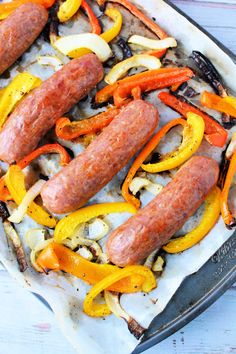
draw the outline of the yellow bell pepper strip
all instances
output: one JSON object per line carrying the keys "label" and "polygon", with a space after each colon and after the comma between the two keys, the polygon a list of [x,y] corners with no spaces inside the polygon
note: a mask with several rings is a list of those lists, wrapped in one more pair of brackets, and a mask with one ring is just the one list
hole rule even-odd
{"label": "yellow bell pepper strip", "polygon": [[229,209],[228,203],[228,199],[230,188],[236,172],[236,153],[235,151],[231,158],[229,166],[224,185],[221,195],[220,199],[221,205],[221,214],[227,228],[231,229],[235,227],[236,225],[236,217],[235,219]]}
{"label": "yellow bell pepper strip", "polygon": [[110,124],[110,122],[120,113],[120,109],[113,107],[104,112],[98,114],[90,118],[79,121],[75,121],[71,122],[67,117],[63,117],[57,120],[55,130],[57,137],[66,140],[72,140],[82,135],[88,134],[95,133],[99,131]]}
{"label": "yellow bell pepper strip", "polygon": [[61,161],[60,159],[60,164],[63,166],[68,164],[71,160],[71,158],[67,151],[66,151],[64,147],[57,143],[53,144],[47,144],[40,147],[18,162],[17,165],[22,169],[23,169],[30,164],[33,160],[37,158],[41,155],[44,154],[53,153],[57,153],[60,155]]}
{"label": "yellow bell pepper strip", "polygon": [[23,97],[25,95],[32,90],[37,87],[41,84],[41,80],[29,73],[25,72],[17,75],[12,81],[4,90],[0,98],[0,128],[2,127],[6,120],[8,116],[17,104]]}
{"label": "yellow bell pepper strip", "polygon": [[204,91],[201,96],[201,104],[206,107],[229,115],[235,118],[236,118],[236,98],[232,97],[227,97],[223,98],[213,93],[208,92]]}
{"label": "yellow bell pepper strip", "polygon": [[93,286],[89,292],[86,296],[84,303],[83,309],[86,314],[93,317],[102,317],[111,314],[111,312],[107,304],[98,304],[94,302],[95,298],[103,291],[122,279],[129,277],[136,274],[143,276],[145,280],[142,286],[142,291],[146,293],[150,292],[152,289],[156,288],[157,284],[154,275],[150,269],[144,266],[138,265],[134,265],[132,266],[128,266],[122,269],[117,270],[115,273],[108,276]]}
{"label": "yellow bell pepper strip", "polygon": [[212,145],[220,147],[224,146],[227,140],[228,134],[226,130],[215,120],[207,114],[191,104],[179,99],[176,97],[166,92],[161,92],[158,96],[159,99],[168,106],[176,111],[182,115],[186,118],[188,112],[192,112],[200,116],[204,119],[205,125],[205,139]]}
{"label": "yellow bell pepper strip", "polygon": [[220,215],[220,197],[221,191],[216,185],[208,195],[205,200],[205,210],[199,224],[191,231],[184,236],[176,238],[172,240],[162,248],[167,252],[172,254],[184,251],[192,247],[201,241],[210,231],[216,223]]}
{"label": "yellow bell pepper strip", "polygon": [[42,5],[43,7],[48,8],[49,8],[54,4],[55,0],[13,0],[13,1],[5,3],[1,3],[0,6],[0,20],[2,20],[6,18],[17,8],[23,4],[31,2]]}
{"label": "yellow bell pepper strip", "polygon": [[120,202],[116,202],[114,203],[109,203],[97,204],[85,207],[78,210],[68,215],[59,221],[55,229],[54,238],[55,242],[61,243],[64,240],[72,235],[79,224],[87,222],[92,219],[99,216],[112,213],[120,213],[127,212],[132,214],[136,213],[136,209],[131,204]]}
{"label": "yellow bell pepper strip", "polygon": [[[99,264],[91,262],[87,260],[77,253],[71,250],[63,245],[52,242],[40,253],[36,261],[39,266],[46,272],[49,270],[53,270],[56,271],[61,270],[79,278],[91,285],[93,285],[99,282],[103,279],[110,275],[116,273],[120,269],[116,266],[108,264]],[[109,286],[109,290],[124,293],[132,293],[140,291],[144,281],[144,277],[141,275],[133,273],[133,274],[125,279],[119,280],[121,281],[114,282]]]}
{"label": "yellow bell pepper strip", "polygon": [[179,148],[175,151],[167,154],[163,157],[162,161],[152,164],[151,163],[147,164],[142,164],[142,169],[150,173],[156,173],[166,171],[177,167],[181,165],[191,157],[198,149],[202,141],[204,134],[205,124],[203,118],[191,112],[187,113],[187,124],[184,128],[183,133],[183,140]]}
{"label": "yellow bell pepper strip", "polygon": [[[122,16],[120,12],[116,9],[114,8],[110,8],[105,11],[106,15],[111,18],[114,22],[113,26],[109,29],[101,34],[100,33],[100,37],[108,43],[110,42],[119,34],[122,27]],[[89,49],[85,48],[79,48],[69,52],[68,55],[72,58],[77,58],[82,56],[91,52]]]}
{"label": "yellow bell pepper strip", "polygon": [[108,84],[114,84],[118,80],[126,75],[129,70],[136,67],[145,67],[150,70],[154,69],[158,69],[161,67],[161,63],[159,59],[155,58],[154,56],[143,54],[137,54],[127,59],[122,61],[114,66],[105,77],[104,81]]}
{"label": "yellow bell pepper strip", "polygon": [[183,119],[179,118],[173,120],[168,123],[154,135],[134,161],[128,173],[122,186],[122,195],[125,200],[129,203],[133,205],[137,209],[139,209],[140,205],[140,201],[133,195],[129,192],[129,186],[131,183],[136,173],[143,163],[159,143],[162,138],[167,134],[169,130],[175,126],[180,125],[184,126],[183,127],[187,126],[187,122]]}
{"label": "yellow bell pepper strip", "polygon": [[[148,17],[134,5],[127,0],[109,0],[109,2],[113,2],[119,4],[124,7],[132,14],[136,17],[149,29],[161,39],[168,37],[165,31],[153,21]],[[100,7],[101,6],[105,4],[108,0],[96,0]]]}
{"label": "yellow bell pepper strip", "polygon": [[12,200],[13,200],[11,195],[10,194],[5,182],[5,175],[3,175],[0,179],[0,201],[5,202]]}
{"label": "yellow bell pepper strip", "polygon": [[63,22],[61,23],[68,21],[72,16],[76,14],[79,9],[81,5],[82,0],[66,0],[60,5],[59,10],[57,14],[57,16],[60,22]]}
{"label": "yellow bell pepper strip", "polygon": [[177,83],[181,83],[190,79],[194,75],[192,71],[188,68],[161,68],[156,70],[150,70],[146,72],[139,73],[125,78],[118,81],[112,85],[108,85],[99,91],[97,93],[95,97],[96,103],[102,103],[107,101],[113,96],[119,103],[126,99],[134,87],[140,86],[143,92],[147,92],[153,90],[170,86]]}
{"label": "yellow bell pepper strip", "polygon": [[[21,169],[18,165],[11,165],[8,170],[5,177],[5,182],[8,189],[13,199],[18,206],[21,203],[26,193],[26,191],[24,179],[24,175]],[[54,228],[57,221],[41,207],[33,202],[29,206],[27,214],[34,220],[39,224],[46,226],[50,228]]]}

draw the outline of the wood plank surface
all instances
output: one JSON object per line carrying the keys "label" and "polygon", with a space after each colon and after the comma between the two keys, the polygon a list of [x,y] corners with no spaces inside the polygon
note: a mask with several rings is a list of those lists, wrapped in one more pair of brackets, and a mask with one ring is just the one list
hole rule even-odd
{"label": "wood plank surface", "polygon": [[[10,278],[6,271],[0,265],[0,292],[1,296],[0,307],[0,354],[55,354],[76,354],[63,337],[57,327],[56,321],[52,313],[32,295],[16,284],[14,280]],[[172,336],[155,347],[147,351],[146,354],[230,354],[236,354],[236,284],[211,307],[203,314]],[[236,54],[236,1],[228,0],[217,1],[209,0],[208,1],[198,0],[193,1],[187,0],[172,0],[174,4],[183,10]],[[111,354],[115,354],[114,350]]]}

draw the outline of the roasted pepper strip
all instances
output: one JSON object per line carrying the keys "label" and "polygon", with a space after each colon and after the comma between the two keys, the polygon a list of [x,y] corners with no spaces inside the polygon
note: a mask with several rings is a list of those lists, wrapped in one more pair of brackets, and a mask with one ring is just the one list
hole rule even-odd
{"label": "roasted pepper strip", "polygon": [[[149,18],[135,6],[127,0],[109,0],[109,2],[112,2],[117,3],[121,5],[127,9],[131,13],[136,17],[148,28],[161,39],[168,37],[165,31],[161,28],[154,22]],[[108,0],[97,0],[97,1],[100,6],[105,4]]]}
{"label": "roasted pepper strip", "polygon": [[75,121],[71,122],[68,118],[63,117],[56,121],[56,126],[55,130],[57,137],[66,140],[71,140],[76,138],[82,135],[88,134],[95,133],[110,124],[111,121],[117,116],[121,109],[115,108],[111,108],[106,111],[99,114],[90,118],[79,121]]}
{"label": "roasted pepper strip", "polygon": [[[20,167],[16,165],[11,165],[8,170],[5,177],[5,182],[8,189],[13,199],[18,206],[21,203],[26,193],[26,190],[24,180],[24,175]],[[57,221],[41,207],[33,202],[29,206],[27,214],[34,220],[39,224],[52,228],[55,227]]]}
{"label": "roasted pepper strip", "polygon": [[41,80],[29,73],[25,72],[17,75],[8,86],[4,89],[2,94],[0,98],[0,127],[2,127],[6,120],[8,116],[17,104],[23,97],[25,95],[32,90],[37,87],[41,84]]}
{"label": "roasted pepper strip", "polygon": [[144,282],[142,286],[142,291],[148,293],[157,286],[155,277],[150,269],[144,266],[138,265],[134,265],[132,266],[128,266],[122,269],[117,270],[115,273],[108,276],[92,287],[92,288],[87,295],[84,301],[84,305],[83,309],[86,314],[93,317],[100,317],[109,315],[111,312],[107,304],[98,304],[94,302],[95,298],[103,291],[111,286],[118,281],[136,274],[144,277]]}
{"label": "roasted pepper strip", "polygon": [[43,6],[46,8],[48,8],[52,6],[54,4],[55,0],[13,0],[13,1],[5,3],[1,3],[0,6],[0,20],[2,20],[6,18],[17,8],[23,4],[31,2],[42,5]]}
{"label": "roasted pepper strip", "polygon": [[59,144],[55,143],[56,144],[47,144],[40,147],[18,162],[17,165],[22,169],[23,169],[27,166],[35,159],[39,157],[40,155],[45,154],[52,153],[56,153],[60,154],[60,159],[61,157],[60,164],[63,166],[68,164],[71,160],[71,159],[64,147]]}
{"label": "roasted pepper strip", "polygon": [[[206,91],[202,93],[201,98],[201,104],[206,107],[220,112],[225,113],[235,118],[236,118],[236,99],[232,97],[233,98],[229,97],[223,98],[215,94]],[[235,101],[235,104],[231,104]]]}
{"label": "roasted pepper strip", "polygon": [[98,91],[96,95],[96,103],[102,103],[108,101],[114,94],[114,98],[118,101],[117,103],[123,102],[123,101],[131,92],[133,88],[139,86],[143,92],[153,90],[170,86],[174,84],[183,82],[189,80],[193,76],[193,72],[188,68],[160,68],[160,69],[144,72],[130,76],[118,81],[114,84],[105,86],[102,90]]}
{"label": "roasted pepper strip", "polygon": [[158,96],[162,102],[176,111],[182,115],[186,118],[188,112],[192,112],[200,116],[204,119],[205,125],[205,139],[211,144],[219,147],[223,147],[227,140],[228,133],[219,123],[204,112],[190,104],[181,100],[170,94],[166,92],[161,92]]}
{"label": "roasted pepper strip", "polygon": [[[112,274],[116,273],[120,269],[116,266],[105,264],[97,264],[89,261],[84,258],[77,253],[72,251],[66,247],[62,245],[53,242],[46,247],[39,255],[37,259],[37,264],[46,271],[51,270],[57,271],[62,270],[79,278],[92,285],[93,285],[99,282],[103,279]],[[109,286],[109,290],[124,293],[132,293],[140,291],[144,281],[144,276],[132,272],[131,276],[111,284],[111,286]]]}
{"label": "roasted pepper strip", "polygon": [[173,120],[167,124],[154,135],[153,137],[147,144],[135,160],[132,165],[128,173],[122,186],[122,195],[126,201],[127,202],[133,204],[137,210],[140,206],[140,201],[133,195],[129,192],[129,186],[136,173],[142,164],[156,147],[159,143],[162,138],[167,134],[170,129],[177,125],[182,125],[183,127],[187,126],[187,122],[183,119],[179,118]]}
{"label": "roasted pepper strip", "polygon": [[142,168],[147,172],[152,173],[156,173],[172,169],[177,167],[181,165],[191,157],[198,149],[202,141],[204,134],[204,130],[205,126],[203,118],[191,112],[187,113],[187,125],[185,125],[183,133],[183,139],[182,143],[179,148],[175,151],[165,155],[161,161],[153,164],[149,163],[150,164],[142,164]]}
{"label": "roasted pepper strip", "polygon": [[3,175],[0,179],[0,201],[5,202],[12,200],[13,200],[6,185],[5,180],[5,175]]}
{"label": "roasted pepper strip", "polygon": [[230,229],[236,226],[236,221],[229,209],[228,203],[228,199],[230,188],[236,172],[236,153],[235,151],[231,158],[229,166],[224,185],[221,195],[220,202],[221,200],[221,214],[224,221],[227,227]]}
{"label": "roasted pepper strip", "polygon": [[81,5],[83,9],[86,13],[89,19],[92,29],[92,33],[99,35],[101,34],[101,27],[99,21],[94,13],[92,9],[89,5],[85,0],[82,0],[82,4]]}
{"label": "roasted pepper strip", "polygon": [[212,191],[208,195],[205,200],[205,210],[200,222],[197,227],[196,227],[191,231],[184,236],[183,237],[179,237],[170,241],[167,245],[163,246],[163,249],[168,253],[176,253],[181,252],[192,247],[202,240],[210,231],[214,226],[219,218],[220,212],[220,196],[221,192],[218,187],[214,187]]}
{"label": "roasted pepper strip", "polygon": [[69,20],[74,14],[76,14],[79,9],[81,5],[82,0],[66,0],[60,5],[59,10],[57,14],[57,16],[60,22],[65,22]]}
{"label": "roasted pepper strip", "polygon": [[136,213],[136,209],[131,204],[119,202],[114,203],[107,203],[91,205],[81,209],[68,215],[59,221],[56,227],[54,235],[55,242],[61,243],[64,240],[72,235],[79,224],[84,223],[95,217],[102,215],[113,213],[121,213],[123,212]]}
{"label": "roasted pepper strip", "polygon": [[[122,25],[122,16],[120,12],[116,9],[114,8],[110,8],[106,10],[105,14],[113,20],[114,22],[113,26],[108,30],[100,35],[100,37],[108,43],[114,39],[119,33],[121,29]],[[79,48],[77,49],[72,51],[67,54],[72,58],[77,58],[82,56],[91,52],[89,49],[85,48]]]}

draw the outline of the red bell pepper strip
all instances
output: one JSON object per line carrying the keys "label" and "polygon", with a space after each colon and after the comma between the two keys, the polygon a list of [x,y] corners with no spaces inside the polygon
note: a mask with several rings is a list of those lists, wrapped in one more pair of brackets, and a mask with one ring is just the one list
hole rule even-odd
{"label": "red bell pepper strip", "polygon": [[161,92],[158,96],[161,101],[176,111],[181,114],[186,118],[188,112],[192,112],[200,116],[204,119],[205,125],[205,137],[208,142],[212,145],[222,147],[226,144],[228,134],[226,130],[215,120],[206,113],[189,103],[185,102],[166,92]]}
{"label": "red bell pepper strip", "polygon": [[52,153],[56,153],[60,154],[61,159],[60,163],[62,164],[60,165],[67,165],[71,160],[71,159],[64,147],[63,148],[60,144],[54,143],[56,144],[47,144],[42,146],[35,150],[27,156],[21,160],[17,163],[20,168],[23,169],[27,166],[35,159],[41,155],[44,154]]}
{"label": "red bell pepper strip", "polygon": [[[131,13],[136,17],[149,29],[161,39],[168,37],[168,36],[164,30],[149,18],[141,11],[135,6],[127,0],[109,0],[109,2],[113,2],[119,4],[124,7]],[[107,1],[108,0],[97,0],[97,2],[100,6],[104,5]]]}
{"label": "red bell pepper strip", "polygon": [[92,9],[89,5],[85,0],[82,0],[81,6],[86,13],[89,19],[92,29],[92,33],[99,35],[101,34],[101,27],[99,21],[94,13]]}
{"label": "red bell pepper strip", "polygon": [[131,93],[131,90],[135,87],[139,86],[143,92],[142,85],[148,91],[158,88],[162,82],[169,80],[170,81],[169,86],[173,84],[179,82],[172,82],[178,80],[180,82],[182,78],[186,81],[190,79],[194,75],[192,71],[188,68],[161,68],[159,69],[146,71],[141,73],[130,76],[120,80],[113,84],[105,86],[104,88],[97,92],[95,99],[97,103],[102,103],[108,101],[113,95],[116,90],[121,86],[125,89],[129,84],[129,93]]}
{"label": "red bell pepper strip", "polygon": [[167,70],[165,69],[150,70],[140,74],[136,81],[134,77],[128,82],[122,83],[122,79],[117,88],[114,92],[113,97],[115,106],[119,107],[123,105],[124,101],[129,97],[135,87],[139,87],[142,92],[146,92],[159,89],[165,88],[171,86],[175,84],[180,84],[189,80],[193,76],[193,72],[188,68],[168,68],[173,70],[166,72],[161,70]]}
{"label": "red bell pepper strip", "polygon": [[121,110],[115,107],[108,110],[90,118],[78,121],[71,122],[67,117],[63,117],[56,121],[56,126],[55,130],[57,137],[66,140],[71,140],[76,138],[82,135],[88,134],[95,133],[110,124],[111,121],[117,116],[120,111]]}

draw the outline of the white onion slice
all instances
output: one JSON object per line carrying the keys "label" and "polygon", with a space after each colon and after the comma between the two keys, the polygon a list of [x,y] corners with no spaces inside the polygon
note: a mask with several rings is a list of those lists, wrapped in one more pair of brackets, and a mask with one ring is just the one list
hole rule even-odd
{"label": "white onion slice", "polygon": [[50,239],[46,240],[45,240],[37,244],[35,248],[31,250],[30,257],[31,263],[34,269],[39,272],[44,272],[42,268],[38,265],[36,261],[37,255],[39,252],[46,248],[49,244],[53,242],[53,238]]}
{"label": "white onion slice", "polygon": [[161,63],[159,59],[147,54],[138,54],[121,62],[114,66],[106,76],[104,80],[108,84],[113,84],[119,79],[126,75],[128,71],[132,68],[143,66],[150,70],[154,69],[158,69],[161,67]]}
{"label": "white onion slice", "polygon": [[89,224],[89,234],[88,238],[92,240],[97,241],[101,239],[109,232],[109,225],[99,218],[96,218],[94,221]]}
{"label": "white onion slice", "polygon": [[236,133],[235,131],[232,135],[232,138],[230,143],[226,151],[226,158],[229,159],[233,156],[232,155],[236,152]]}
{"label": "white onion slice", "polygon": [[80,248],[79,249],[76,253],[77,253],[83,257],[84,258],[90,261],[93,259],[93,254],[89,251],[87,247],[84,246]]}
{"label": "white onion slice", "polygon": [[160,184],[154,183],[147,179],[148,178],[139,177],[135,177],[131,182],[129,186],[130,191],[135,195],[142,189],[144,188],[152,194],[156,196],[157,195],[160,193],[163,188],[164,187]]}
{"label": "white onion slice", "polygon": [[25,241],[28,246],[31,250],[36,248],[38,244],[42,243],[45,239],[45,237],[47,232],[48,231],[42,228],[36,228],[28,230],[25,237]]}
{"label": "white onion slice", "polygon": [[55,56],[39,56],[37,59],[38,64],[42,65],[43,66],[52,66],[55,71],[56,71],[60,70],[63,66],[63,62],[58,58]]}
{"label": "white onion slice", "polygon": [[134,44],[142,46],[150,49],[157,50],[166,49],[170,47],[177,47],[177,43],[175,39],[171,37],[168,37],[164,39],[160,40],[149,39],[149,38],[137,35],[134,35],[129,38],[128,42]]}
{"label": "white onion slice", "polygon": [[155,272],[162,272],[163,270],[164,263],[164,259],[160,256],[158,256],[157,260],[155,262],[152,267],[152,270]]}
{"label": "white onion slice", "polygon": [[54,46],[61,52],[66,55],[70,53],[70,52],[80,48],[85,48],[89,49],[97,55],[100,60],[100,61],[104,62],[109,59],[108,58],[112,56],[112,52],[111,49],[105,40],[104,40],[99,36],[95,34],[91,33],[87,33],[83,34],[79,34],[67,36],[61,38],[54,42]]}
{"label": "white onion slice", "polygon": [[40,193],[42,189],[42,188],[46,182],[47,181],[42,180],[38,180],[27,192],[24,197],[21,203],[8,219],[10,222],[15,223],[19,223],[23,220],[24,216],[27,212],[27,210],[29,206],[32,202]]}

